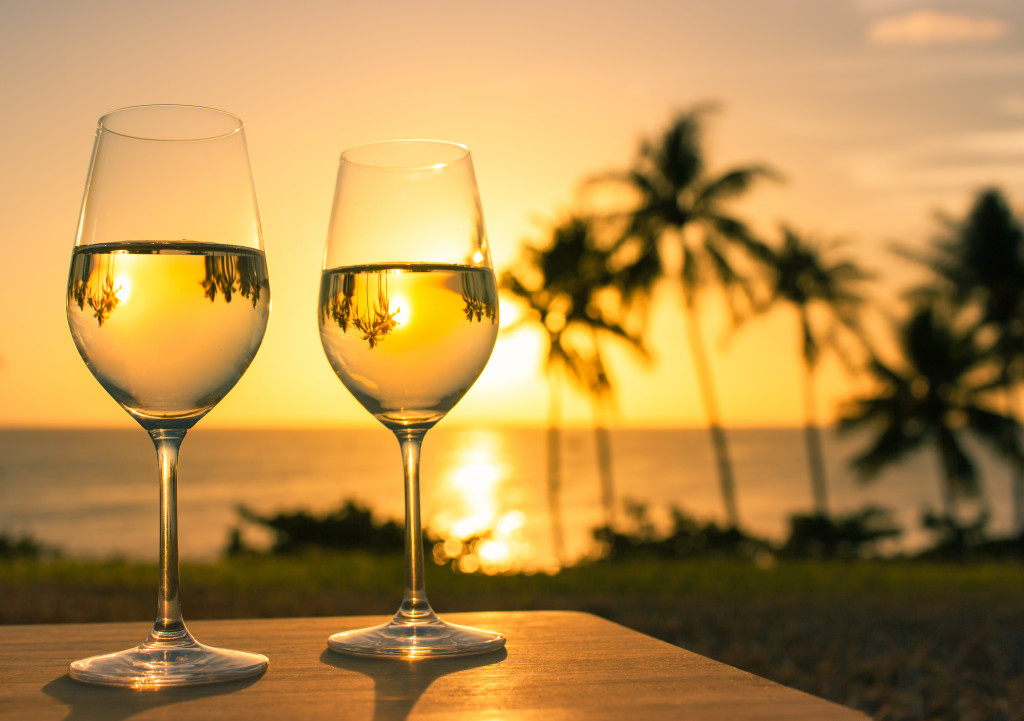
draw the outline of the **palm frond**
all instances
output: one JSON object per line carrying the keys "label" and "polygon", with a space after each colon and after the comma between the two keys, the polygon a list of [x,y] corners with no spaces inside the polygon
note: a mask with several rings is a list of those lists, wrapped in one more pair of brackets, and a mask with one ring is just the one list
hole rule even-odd
{"label": "palm frond", "polygon": [[868,447],[851,459],[851,466],[861,482],[869,482],[875,479],[883,468],[900,461],[920,447],[924,440],[924,436],[916,436],[907,434],[904,429],[894,426],[890,426],[880,433]]}
{"label": "palm frond", "polygon": [[766,165],[752,165],[746,167],[731,169],[714,178],[703,182],[697,190],[695,196],[695,204],[707,207],[712,207],[723,201],[735,198],[747,192],[756,180],[760,179],[771,180],[781,180],[781,176],[773,169]]}
{"label": "palm frond", "polygon": [[977,406],[971,406],[965,409],[965,424],[975,435],[1001,456],[1016,466],[1020,467],[1024,466],[1024,451],[1022,447],[1020,435],[1021,428],[1019,423],[1011,417]]}

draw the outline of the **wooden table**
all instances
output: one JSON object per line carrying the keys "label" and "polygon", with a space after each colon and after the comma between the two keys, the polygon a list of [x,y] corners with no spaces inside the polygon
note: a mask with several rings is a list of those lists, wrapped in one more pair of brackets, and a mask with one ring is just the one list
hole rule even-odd
{"label": "wooden table", "polygon": [[489,655],[411,662],[347,657],[325,650],[329,633],[385,621],[384,617],[364,617],[207,621],[189,622],[190,631],[203,643],[265,653],[270,659],[270,668],[261,678],[224,684],[154,691],[135,691],[84,685],[67,677],[67,664],[74,659],[137,645],[149,631],[146,623],[0,626],[0,719],[84,721],[94,719],[145,721],[151,719],[374,719],[443,719],[447,721],[605,719],[696,721],[708,720],[865,721],[862,714],[691,653],[593,615],[571,612],[446,614],[450,621],[502,631],[508,638],[506,649]]}

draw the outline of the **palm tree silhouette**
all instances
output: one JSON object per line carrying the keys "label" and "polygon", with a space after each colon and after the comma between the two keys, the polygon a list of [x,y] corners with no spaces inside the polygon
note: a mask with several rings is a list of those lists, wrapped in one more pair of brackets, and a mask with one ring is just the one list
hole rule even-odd
{"label": "palm tree silhouette", "polygon": [[783,242],[779,250],[768,248],[766,263],[769,279],[769,298],[760,309],[765,310],[776,304],[786,304],[796,312],[800,326],[803,379],[805,434],[815,514],[821,517],[828,517],[827,483],[817,411],[815,374],[823,352],[830,349],[835,350],[840,359],[849,364],[851,349],[843,344],[844,336],[862,340],[859,314],[866,301],[859,287],[873,277],[849,259],[828,260],[826,256],[834,252],[839,244],[836,240],[826,244],[815,241],[784,226],[782,230]]}
{"label": "palm tree silhouette", "polygon": [[528,311],[522,322],[531,321],[544,328],[548,344],[546,363],[549,386],[548,428],[547,432],[549,504],[552,516],[552,532],[556,554],[561,558],[565,549],[559,509],[561,478],[560,442],[561,424],[561,380],[567,380],[585,392],[591,400],[594,411],[594,422],[606,526],[613,524],[614,488],[611,465],[610,440],[605,420],[613,402],[613,384],[607,369],[602,348],[607,339],[617,341],[647,357],[640,338],[627,328],[620,303],[611,302],[617,294],[617,277],[611,266],[611,251],[599,244],[594,223],[588,218],[572,216],[553,228],[550,243],[543,249],[526,245],[520,264],[502,275],[501,287],[522,303]]}
{"label": "palm tree silhouette", "polygon": [[981,491],[976,464],[963,443],[967,435],[974,436],[1017,465],[1024,463],[1016,420],[993,409],[988,402],[992,389],[998,387],[998,371],[993,367],[991,353],[979,344],[976,333],[957,327],[952,309],[939,299],[920,304],[898,331],[898,345],[902,355],[902,367],[896,369],[874,356],[867,370],[880,387],[877,394],[852,400],[842,411],[838,429],[843,433],[865,428],[874,432],[871,442],[852,460],[853,469],[865,480],[872,480],[882,469],[905,458],[908,454],[931,446],[937,454],[941,472],[942,513],[951,528],[964,528],[958,508],[959,499],[980,497]]}
{"label": "palm tree silhouette", "polygon": [[[944,229],[926,254],[902,253],[924,264],[938,276],[940,291],[948,294],[957,305],[980,312],[980,326],[995,336],[993,349],[1001,368],[1001,375],[1010,414],[1020,420],[1020,407],[1016,392],[1024,379],[1024,229],[1001,192],[993,187],[979,192],[965,219],[960,221],[940,217]],[[1017,467],[1012,474],[1014,529],[1024,534],[1024,471]]]}
{"label": "palm tree silhouette", "polygon": [[630,172],[615,177],[631,186],[640,198],[631,217],[621,246],[638,260],[623,276],[628,282],[624,289],[627,299],[648,301],[657,279],[663,275],[666,265],[661,256],[662,240],[669,240],[681,257],[680,281],[682,289],[687,335],[716,460],[728,526],[735,528],[739,525],[733,469],[710,362],[701,325],[700,300],[703,290],[710,285],[718,285],[735,319],[752,299],[751,282],[740,269],[744,257],[763,257],[764,249],[744,223],[729,213],[726,204],[746,192],[756,179],[775,175],[762,164],[734,168],[717,175],[708,175],[700,139],[701,125],[710,107],[702,106],[679,115],[657,140],[644,142]]}

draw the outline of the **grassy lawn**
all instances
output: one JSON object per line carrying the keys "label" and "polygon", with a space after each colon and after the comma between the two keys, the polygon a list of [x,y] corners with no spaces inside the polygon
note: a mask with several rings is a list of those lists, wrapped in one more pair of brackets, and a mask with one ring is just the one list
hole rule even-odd
{"label": "grassy lawn", "polygon": [[[876,719],[985,720],[1024,719],[1024,566],[1017,564],[828,563],[786,562],[762,569],[741,561],[643,561],[578,566],[553,576],[469,576],[430,566],[427,581],[431,600],[437,611],[567,609],[591,612],[735,666],[868,712]],[[244,557],[207,564],[182,564],[182,597],[186,619],[248,617],[391,614],[399,603],[403,576],[401,558],[355,554],[326,554],[295,557]],[[0,623],[39,623],[152,619],[155,611],[156,565],[106,561],[8,561],[0,562]]]}

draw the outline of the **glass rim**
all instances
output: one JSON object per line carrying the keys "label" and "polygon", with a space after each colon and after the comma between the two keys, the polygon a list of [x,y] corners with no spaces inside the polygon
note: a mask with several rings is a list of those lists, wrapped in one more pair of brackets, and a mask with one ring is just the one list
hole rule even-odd
{"label": "glass rim", "polygon": [[[356,166],[381,170],[410,171],[440,169],[463,161],[470,157],[470,151],[467,145],[452,141],[423,138],[398,138],[383,140],[371,141],[355,145],[343,150],[340,156],[341,163]],[[433,145],[446,150],[452,155],[434,162],[419,162],[397,163],[371,162],[355,159],[354,157],[374,148],[383,148],[389,146],[395,148],[403,145],[425,147]]]}
{"label": "glass rim", "polygon": [[[161,104],[144,104],[122,107],[106,113],[99,118],[98,127],[100,131],[126,138],[156,142],[183,143],[209,141],[228,137],[242,131],[244,127],[243,121],[236,115],[230,112],[206,106],[185,104],[163,103]],[[159,109],[197,110],[233,121],[234,126],[225,131],[191,134],[187,137],[158,137],[123,130],[114,129],[110,124],[111,119],[137,111]]]}

